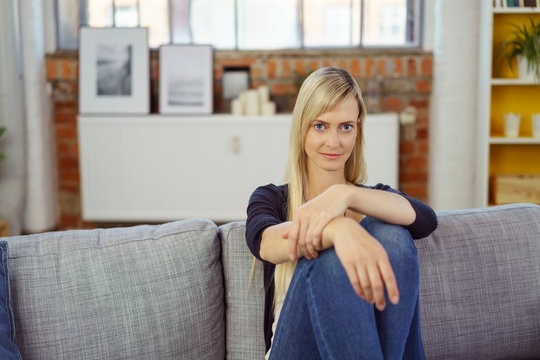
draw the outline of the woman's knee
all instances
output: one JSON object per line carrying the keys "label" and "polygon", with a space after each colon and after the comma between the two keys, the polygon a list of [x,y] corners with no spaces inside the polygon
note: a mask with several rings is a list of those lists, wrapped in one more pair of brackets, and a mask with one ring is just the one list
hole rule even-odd
{"label": "woman's knee", "polygon": [[417,250],[413,240],[409,232],[403,227],[399,225],[389,224],[377,219],[369,217],[367,217],[360,223],[372,236],[378,240],[385,249],[392,264],[402,264],[418,266]]}

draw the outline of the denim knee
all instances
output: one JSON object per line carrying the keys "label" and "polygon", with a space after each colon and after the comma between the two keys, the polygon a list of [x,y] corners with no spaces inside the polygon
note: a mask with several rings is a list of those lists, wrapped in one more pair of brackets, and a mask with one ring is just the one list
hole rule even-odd
{"label": "denim knee", "polygon": [[319,252],[319,256],[315,259],[309,260],[305,258],[301,258],[298,262],[297,267],[295,271],[304,272],[320,271],[325,274],[332,277],[337,276],[344,275],[345,272],[337,255],[334,248],[332,247],[323,251]]}
{"label": "denim knee", "polygon": [[[418,267],[418,261],[417,250],[413,240],[409,232],[403,227],[399,225],[389,224],[377,219],[371,217],[367,217],[362,220],[361,224],[372,236],[378,240],[385,249],[388,255],[390,261],[393,266],[405,265],[407,270]],[[395,271],[400,269],[394,269]]]}

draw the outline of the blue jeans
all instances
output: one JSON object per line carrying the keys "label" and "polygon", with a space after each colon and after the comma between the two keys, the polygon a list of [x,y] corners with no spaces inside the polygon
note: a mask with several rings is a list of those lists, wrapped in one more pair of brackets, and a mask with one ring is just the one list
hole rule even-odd
{"label": "blue jeans", "polygon": [[382,244],[388,254],[397,282],[400,294],[400,302],[396,305],[391,304],[387,298],[386,308],[381,312],[354,292],[346,273],[333,248],[321,252],[317,258],[310,261],[304,258],[299,260],[283,305],[272,346],[270,359],[425,359],[421,335],[419,312],[419,268],[416,248],[409,232],[400,226],[388,224],[373,218],[365,217],[360,224]]}

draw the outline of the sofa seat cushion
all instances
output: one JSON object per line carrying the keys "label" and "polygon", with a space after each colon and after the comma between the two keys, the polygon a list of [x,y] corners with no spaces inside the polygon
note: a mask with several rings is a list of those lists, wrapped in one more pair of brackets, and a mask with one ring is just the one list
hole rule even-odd
{"label": "sofa seat cushion", "polygon": [[421,272],[420,295],[422,333],[427,358],[438,359],[540,359],[540,205],[515,204],[489,208],[438,212],[439,227],[432,235],[417,242]]}
{"label": "sofa seat cushion", "polygon": [[16,342],[24,359],[166,359],[170,358],[213,359],[223,358],[225,353],[224,334],[223,284],[217,228],[210,220],[192,219],[159,225],[148,225],[125,228],[67,231],[9,238],[13,296],[12,300],[17,331]]}

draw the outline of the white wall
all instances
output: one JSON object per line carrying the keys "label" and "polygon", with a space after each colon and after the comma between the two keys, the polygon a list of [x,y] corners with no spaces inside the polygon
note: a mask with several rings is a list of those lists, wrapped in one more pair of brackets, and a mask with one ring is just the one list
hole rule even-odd
{"label": "white wall", "polygon": [[429,187],[429,203],[437,210],[475,207],[475,194],[477,123],[477,85],[480,8],[480,1],[460,0],[433,0],[432,8],[433,20],[433,38],[434,74],[430,114],[430,126]]}

